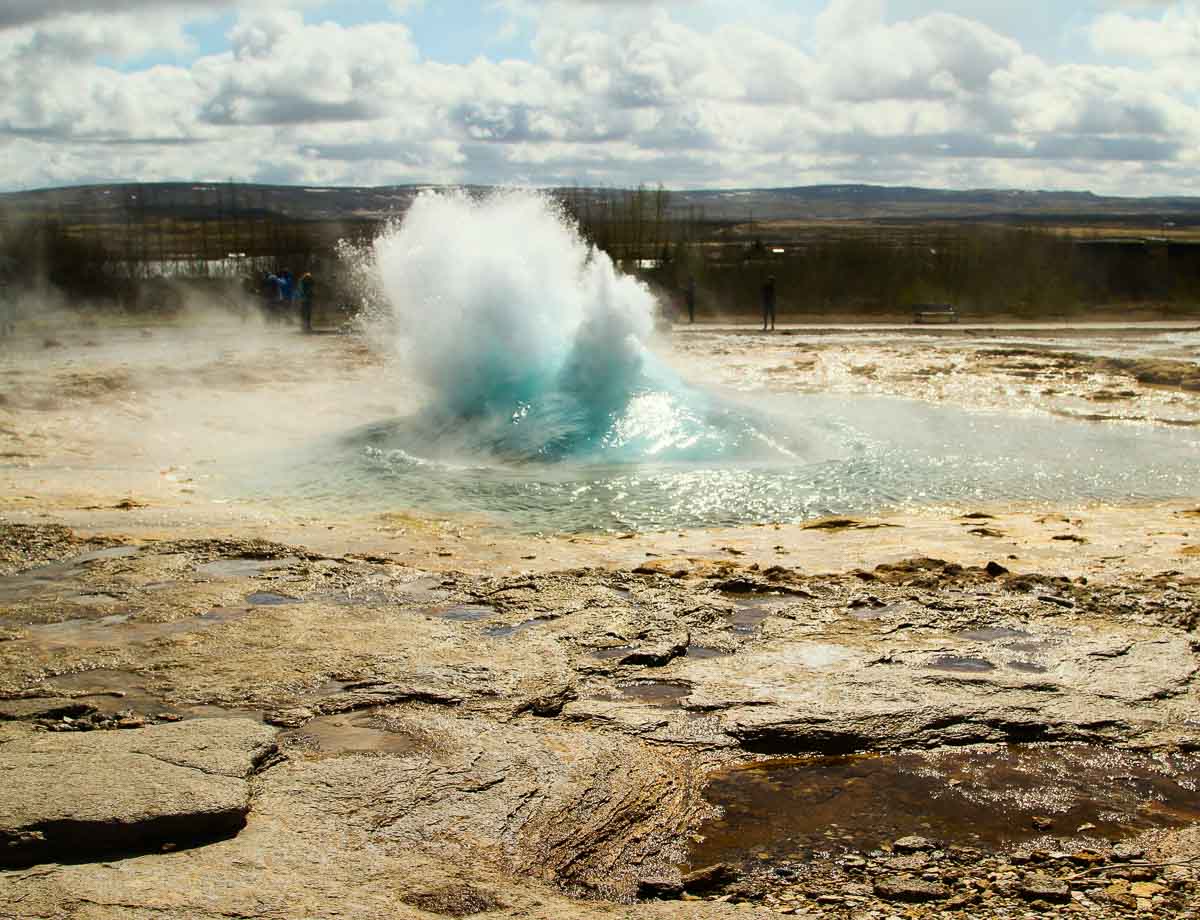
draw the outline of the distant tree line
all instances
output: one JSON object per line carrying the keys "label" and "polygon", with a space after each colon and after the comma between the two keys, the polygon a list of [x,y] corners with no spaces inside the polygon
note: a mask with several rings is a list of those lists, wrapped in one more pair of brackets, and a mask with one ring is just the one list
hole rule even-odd
{"label": "distant tree line", "polygon": [[669,191],[643,187],[620,190],[567,189],[559,192],[567,212],[578,221],[584,235],[629,271],[635,272],[656,287],[670,305],[677,306],[690,277],[698,285],[698,315],[710,318],[758,313],[760,289],[767,277],[775,277],[781,311],[798,316],[833,313],[867,316],[907,312],[917,303],[950,303],[963,312],[1025,316],[1078,315],[1098,308],[1143,305],[1182,312],[1200,312],[1200,244],[1155,240],[1072,237],[1052,229],[984,223],[842,224],[835,222],[807,226],[802,232],[768,223],[712,221],[698,208],[681,214],[672,209]]}
{"label": "distant tree line", "polygon": [[288,267],[297,277],[305,271],[336,273],[338,240],[372,238],[379,221],[298,221],[269,208],[261,188],[220,182],[188,190],[186,197],[173,187],[138,185],[112,187],[123,200],[67,209],[53,204],[16,214],[0,212],[0,281],[34,289],[49,287],[72,303],[156,312],[178,307],[180,285],[206,288],[216,296],[258,295],[265,274]]}
{"label": "distant tree line", "polygon": [[[668,304],[678,299],[689,278],[696,279],[701,317],[755,314],[762,281],[774,275],[782,317],[827,313],[867,316],[903,312],[916,303],[951,303],[964,312],[1035,316],[1081,314],[1096,308],[1142,304],[1192,313],[1200,302],[1200,246],[1177,242],[1075,238],[1044,228],[974,223],[857,224],[812,222],[804,226],[708,219],[701,208],[676,209],[666,188],[560,189],[553,192],[584,237],[609,254],[623,269],[645,278]],[[209,284],[215,292],[253,294],[266,272],[284,268],[318,275],[325,299],[355,300],[359,286],[346,274],[359,268],[343,259],[346,241],[359,247],[379,234],[381,219],[300,220],[274,209],[260,188],[229,183],[174,191],[153,185],[116,187],[123,200],[67,211],[48,205],[40,211],[0,216],[0,280],[32,286],[47,284],[74,301],[147,310],[170,309],[178,280]]]}

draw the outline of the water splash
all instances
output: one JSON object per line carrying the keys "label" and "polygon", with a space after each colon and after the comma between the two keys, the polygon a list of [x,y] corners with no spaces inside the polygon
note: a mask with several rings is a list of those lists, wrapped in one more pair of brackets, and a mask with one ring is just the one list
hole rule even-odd
{"label": "water splash", "polygon": [[587,458],[621,461],[650,457],[675,460],[783,450],[754,419],[687,385],[660,362],[647,345],[654,331],[655,298],[645,284],[618,271],[607,254],[589,245],[552,199],[535,193],[510,191],[476,199],[464,193],[431,193],[419,196],[403,220],[375,241],[375,262],[382,289],[392,308],[397,340],[406,363],[429,392],[428,406],[418,417],[374,427],[364,435],[372,447],[408,464],[433,457],[561,460]]}
{"label": "water splash", "polygon": [[990,501],[1142,501],[1193,495],[1198,444],[1195,432],[1107,426],[1013,413],[977,412],[888,398],[756,392],[735,398],[682,380],[656,356],[652,337],[654,301],[647,287],[617,271],[605,254],[592,250],[551,202],[537,195],[510,193],[484,199],[444,194],[419,197],[404,221],[377,239],[363,274],[376,307],[366,329],[401,352],[405,387],[415,378],[421,410],[411,417],[378,422],[237,471],[238,490],[257,497],[288,496],[318,508],[358,513],[399,507],[490,518],[525,532],[670,529],[727,526],[930,506],[971,508]]}

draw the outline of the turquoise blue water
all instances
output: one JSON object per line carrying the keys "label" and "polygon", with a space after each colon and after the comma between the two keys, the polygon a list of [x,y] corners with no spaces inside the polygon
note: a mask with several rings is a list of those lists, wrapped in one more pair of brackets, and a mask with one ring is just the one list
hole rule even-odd
{"label": "turquoise blue water", "polygon": [[[594,442],[571,453],[558,441],[547,455],[529,452],[529,442],[483,423],[482,431],[465,419],[439,430],[425,417],[381,423],[314,447],[307,456],[266,472],[256,494],[280,494],[331,510],[361,512],[408,509],[447,514],[484,514],[502,526],[528,532],[569,532],[671,529],[801,521],[829,514],[860,514],[924,507],[961,507],[1013,502],[1135,501],[1195,496],[1200,459],[1200,437],[1195,432],[1138,425],[1069,421],[1041,415],[972,412],[895,399],[795,396],[748,406],[730,402],[708,416],[683,408],[664,425],[613,438],[612,449]],[[667,398],[648,415],[669,414]],[[675,427],[675,439],[652,434]],[[636,419],[623,426],[638,431]]]}
{"label": "turquoise blue water", "polygon": [[532,532],[672,529],[804,520],[822,515],[997,502],[1159,499],[1194,494],[1200,444],[1195,432],[1068,421],[1035,415],[970,412],[911,402],[870,398],[731,396],[677,376],[649,349],[657,300],[644,284],[616,270],[607,256],[590,248],[551,202],[532,194],[508,193],[485,199],[456,195],[423,195],[364,261],[382,305],[375,337],[391,343],[400,364],[430,399],[418,415],[375,423],[262,463],[252,476],[239,478],[239,489],[264,498],[296,499],[318,508],[355,512],[399,510],[488,516],[502,526]]}

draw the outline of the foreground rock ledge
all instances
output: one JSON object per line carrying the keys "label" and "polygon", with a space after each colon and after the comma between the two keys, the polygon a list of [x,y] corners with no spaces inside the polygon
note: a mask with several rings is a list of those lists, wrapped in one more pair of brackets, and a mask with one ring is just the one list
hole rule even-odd
{"label": "foreground rock ledge", "polygon": [[0,867],[27,866],[46,861],[83,861],[159,849],[165,844],[184,847],[234,834],[244,826],[250,803],[248,777],[275,749],[274,730],[249,719],[193,720],[137,730],[70,734],[29,734],[0,745]]}

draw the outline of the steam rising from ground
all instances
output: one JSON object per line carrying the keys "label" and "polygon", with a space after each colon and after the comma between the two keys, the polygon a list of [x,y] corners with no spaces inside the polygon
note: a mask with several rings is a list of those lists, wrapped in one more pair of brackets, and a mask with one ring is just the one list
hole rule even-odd
{"label": "steam rising from ground", "polygon": [[654,328],[655,299],[643,282],[619,272],[606,254],[588,245],[551,199],[529,192],[506,192],[478,200],[463,194],[428,194],[418,198],[400,225],[393,227],[375,243],[375,260],[382,289],[393,309],[398,339],[407,362],[429,392],[430,402],[422,417],[384,434],[383,439],[423,453],[486,454],[510,460],[602,456],[606,459],[669,458],[742,449],[752,442],[766,443],[749,420],[682,384],[646,347]]}
{"label": "steam rising from ground", "polygon": [[[812,362],[795,362],[796,348],[818,348],[813,339],[747,336],[732,331],[690,330],[675,341],[673,359],[703,385],[689,385],[661,362],[650,293],[588,247],[551,204],[538,196],[512,194],[477,202],[453,195],[421,199],[406,221],[380,238],[358,279],[386,311],[363,326],[407,357],[389,362],[359,336],[309,336],[231,305],[191,297],[177,316],[148,319],[40,309],[0,344],[0,491],[10,496],[54,494],[69,508],[110,506],[120,496],[180,510],[183,521],[227,507],[252,518],[261,504],[320,515],[403,509],[490,517],[529,532],[733,525],[942,504],[1146,499],[1195,495],[1196,431],[1064,421],[1046,416],[1043,386],[1014,388],[1010,378],[970,359],[945,392],[950,406],[879,397],[920,395],[931,360],[930,341],[858,331],[836,345],[822,335],[819,348],[843,376],[814,379]],[[1194,348],[1193,339],[1099,338],[1081,332],[1070,347],[1083,351]],[[1017,334],[966,345],[956,339],[935,347],[941,353],[1029,344]],[[750,388],[741,403],[711,387],[721,378]],[[855,369],[893,362],[893,377],[866,378]],[[1173,391],[1159,411],[1174,413],[1186,395]],[[952,405],[974,398],[991,411],[965,411]],[[1086,391],[1097,396],[1114,385],[1104,378]]]}

